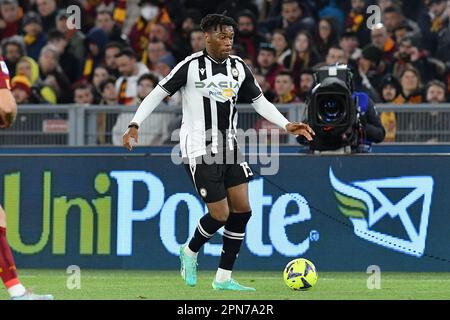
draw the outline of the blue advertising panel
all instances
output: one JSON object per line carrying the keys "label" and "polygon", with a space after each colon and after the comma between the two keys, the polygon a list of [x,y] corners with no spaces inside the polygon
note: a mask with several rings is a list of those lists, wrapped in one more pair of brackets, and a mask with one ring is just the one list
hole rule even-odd
{"label": "blue advertising panel", "polygon": [[[269,176],[260,176],[260,166],[252,166],[254,177],[249,189],[252,215],[236,268],[252,270],[281,270],[292,258],[305,257],[313,261],[321,271],[360,271],[375,263],[386,271],[450,271],[450,199],[448,195],[450,175],[450,156],[404,155],[327,156],[286,155],[280,157],[278,174]],[[27,156],[13,155],[0,157],[1,169],[0,197],[8,218],[7,235],[18,265],[22,267],[62,268],[72,265],[89,268],[174,269],[179,268],[178,249],[194,232],[199,218],[207,211],[182,166],[172,164],[170,155],[72,155],[39,155]],[[216,269],[221,249],[221,237],[219,233],[202,249],[199,261],[201,269]]]}

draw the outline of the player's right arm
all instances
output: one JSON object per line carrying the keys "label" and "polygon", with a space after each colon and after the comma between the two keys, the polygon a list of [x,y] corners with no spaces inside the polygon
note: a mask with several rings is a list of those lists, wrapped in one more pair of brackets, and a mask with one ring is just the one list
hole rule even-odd
{"label": "player's right arm", "polygon": [[186,84],[189,62],[189,57],[177,65],[165,78],[161,80],[158,84],[142,102],[123,136],[123,146],[130,151],[132,150],[132,138],[138,144],[138,130],[141,124],[167,96],[171,96],[177,92],[182,87]]}
{"label": "player's right arm", "polygon": [[8,128],[14,123],[17,113],[17,106],[14,98],[10,90],[10,82],[8,69],[2,57],[0,57],[0,128]]}
{"label": "player's right arm", "polygon": [[0,128],[8,128],[14,123],[17,113],[17,108],[15,100],[10,90],[3,87],[0,91]]}
{"label": "player's right arm", "polygon": [[140,105],[128,127],[126,131],[123,136],[123,146],[130,151],[132,150],[132,146],[131,142],[133,138],[137,144],[138,142],[138,130],[141,124],[153,111],[168,95],[166,91],[158,84],[144,99]]}

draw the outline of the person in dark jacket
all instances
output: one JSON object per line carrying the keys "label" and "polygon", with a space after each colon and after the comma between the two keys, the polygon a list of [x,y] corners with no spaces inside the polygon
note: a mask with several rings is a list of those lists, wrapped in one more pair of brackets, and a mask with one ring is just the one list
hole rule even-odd
{"label": "person in dark jacket", "polygon": [[255,63],[257,60],[258,51],[260,44],[266,41],[264,36],[258,31],[257,24],[257,20],[254,14],[249,10],[243,10],[237,14],[238,30],[237,35],[234,43],[241,45],[244,49],[246,53],[252,60]]}
{"label": "person in dark jacket", "polygon": [[308,31],[310,34],[314,34],[316,23],[314,19],[306,14],[305,15],[306,10],[305,5],[301,3],[296,0],[283,0],[282,3],[281,16],[274,17],[260,23],[259,27],[263,33],[272,33],[276,29],[284,29],[289,40],[289,41],[293,41],[299,31],[304,30]]}
{"label": "person in dark jacket", "polygon": [[360,112],[359,120],[360,122],[358,145],[354,148],[353,152],[360,153],[367,153],[372,151],[372,143],[379,143],[383,142],[386,134],[385,129],[382,124],[379,114],[376,109],[374,101],[365,93],[361,92],[354,92],[352,97],[357,97],[358,105]]}
{"label": "person in dark jacket", "polygon": [[105,48],[108,41],[108,37],[105,31],[99,28],[93,27],[86,36],[85,43],[87,55],[86,54],[85,63],[83,69],[82,79],[86,80],[90,80],[92,78],[94,69],[100,64],[104,63]]}

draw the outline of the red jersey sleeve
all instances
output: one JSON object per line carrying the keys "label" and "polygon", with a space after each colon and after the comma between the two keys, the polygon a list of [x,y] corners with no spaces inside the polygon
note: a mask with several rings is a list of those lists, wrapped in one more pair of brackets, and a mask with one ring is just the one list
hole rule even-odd
{"label": "red jersey sleeve", "polygon": [[10,84],[10,82],[9,71],[5,62],[2,56],[0,56],[0,89],[11,89]]}

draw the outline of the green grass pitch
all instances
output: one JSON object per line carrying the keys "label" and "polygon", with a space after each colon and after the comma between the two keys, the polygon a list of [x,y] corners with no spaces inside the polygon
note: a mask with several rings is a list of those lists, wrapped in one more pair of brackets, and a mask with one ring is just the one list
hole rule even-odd
{"label": "green grass pitch", "polygon": [[[282,280],[281,272],[270,272],[234,271],[234,277],[244,285],[255,286],[257,292],[221,292],[215,291],[210,287],[215,271],[200,271],[198,277],[198,285],[194,289],[184,285],[178,271],[143,271],[121,270],[81,270],[81,288],[68,290],[67,285],[69,275],[63,270],[21,269],[19,273],[20,279],[27,287],[31,287],[36,293],[52,293],[57,300],[88,300],[92,299],[99,300],[145,299],[162,300],[193,300],[197,299],[240,300],[304,300],[330,299],[334,300],[359,299],[430,299],[435,300],[450,299],[450,273],[397,273],[381,272],[381,289],[367,289],[367,280],[369,275],[363,272],[319,272],[319,279],[313,290],[302,292],[293,291],[286,287]],[[3,288],[0,292],[0,299],[8,299],[7,291]]]}

